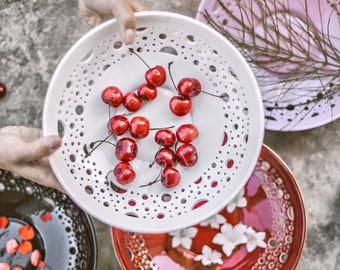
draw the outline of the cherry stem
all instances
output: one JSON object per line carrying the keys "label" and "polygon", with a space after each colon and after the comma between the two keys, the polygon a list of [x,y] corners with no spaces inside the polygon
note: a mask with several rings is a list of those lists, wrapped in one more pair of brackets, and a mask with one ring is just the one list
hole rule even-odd
{"label": "cherry stem", "polygon": [[162,172],[163,167],[161,167],[161,169],[158,175],[154,181],[153,179],[153,181],[143,185],[139,186],[140,187],[145,187],[150,186],[162,180],[162,177],[160,177]]}
{"label": "cherry stem", "polygon": [[170,129],[176,127],[173,125],[171,126],[164,127],[158,128],[150,128],[150,130],[157,130],[166,129]]}
{"label": "cherry stem", "polygon": [[141,56],[136,53],[132,48],[129,48],[130,53],[134,54],[149,68],[147,69],[151,69],[149,65],[143,60]]}
{"label": "cherry stem", "polygon": [[170,71],[171,67],[172,63],[173,65],[173,61],[172,61],[168,63],[168,69],[171,81],[173,85],[176,90],[177,93],[179,93],[176,85],[172,76],[171,69]]}
{"label": "cherry stem", "polygon": [[[172,63],[173,65],[173,60],[172,62],[169,62],[168,65],[168,69],[170,77],[171,80],[173,85],[177,92],[178,93],[179,93],[178,88],[177,88],[173,78],[172,75],[171,70],[170,70]],[[213,94],[202,90],[197,90],[196,88],[193,90],[198,91],[203,93],[214,97],[223,98],[223,95],[218,96],[218,95]]]}
{"label": "cherry stem", "polygon": [[162,148],[162,147],[160,144],[158,151],[156,152],[154,160],[153,159],[152,163],[149,164],[149,168],[153,167],[154,163],[155,164],[157,156]]}
{"label": "cherry stem", "polygon": [[104,140],[100,140],[90,143],[90,147],[92,148],[90,152],[86,153],[85,158],[86,158],[92,154],[92,152],[96,150],[99,146],[105,142],[110,144],[114,146],[116,145],[112,143],[107,141],[107,140],[112,134],[110,133]]}
{"label": "cherry stem", "polygon": [[201,92],[208,95],[215,97],[222,98],[222,96],[220,95],[221,96],[213,94],[202,90],[199,91]]}

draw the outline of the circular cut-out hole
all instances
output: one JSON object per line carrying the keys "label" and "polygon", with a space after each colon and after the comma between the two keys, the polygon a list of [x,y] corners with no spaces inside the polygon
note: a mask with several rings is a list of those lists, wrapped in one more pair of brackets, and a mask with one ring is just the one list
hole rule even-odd
{"label": "circular cut-out hole", "polygon": [[136,31],[141,32],[146,30],[148,28],[146,27],[139,27],[141,28],[137,28]]}
{"label": "circular cut-out hole", "polygon": [[234,160],[233,159],[229,159],[228,161],[227,159],[226,165],[228,169],[232,168],[234,164]]}
{"label": "circular cut-out hole", "polygon": [[175,48],[168,46],[162,48],[161,47],[160,52],[167,53],[174,55],[176,55],[177,57],[178,53],[177,50]]}
{"label": "circular cut-out hole", "polygon": [[103,66],[103,71],[107,70],[110,66],[111,65],[107,64]]}
{"label": "circular cut-out hole", "polygon": [[85,187],[85,190],[87,194],[92,195],[94,192],[92,186],[89,186],[89,185]]}
{"label": "circular cut-out hole", "polygon": [[160,39],[166,39],[167,37],[167,35],[163,33],[162,32],[159,36]]}
{"label": "circular cut-out hole", "polygon": [[113,46],[115,50],[116,49],[120,49],[123,45],[122,41],[116,41]]}
{"label": "circular cut-out hole", "polygon": [[221,98],[224,102],[229,102],[230,98],[228,94],[227,93],[224,93],[220,96]]}
{"label": "circular cut-out hole", "polygon": [[60,120],[58,120],[57,125],[57,130],[59,135],[62,136],[64,135],[64,132],[65,130],[63,122]]}
{"label": "circular cut-out hole", "polygon": [[129,200],[128,204],[131,206],[135,206],[136,205],[136,201],[134,200]]}
{"label": "circular cut-out hole", "polygon": [[162,219],[166,216],[162,213],[159,213],[157,216],[158,219]]}
{"label": "circular cut-out hole", "polygon": [[93,51],[92,50],[90,51],[86,54],[84,56],[81,60],[81,62],[84,62],[82,63],[89,61],[91,58],[93,54]]}
{"label": "circular cut-out hole", "polygon": [[78,105],[77,107],[76,105],[75,111],[77,115],[82,115],[84,110],[83,106],[82,105]]}
{"label": "circular cut-out hole", "polygon": [[73,154],[72,153],[69,157],[69,158],[71,162],[75,162],[76,160],[76,156]]}
{"label": "circular cut-out hole", "polygon": [[202,177],[201,176],[200,178],[193,183],[197,184],[200,184],[202,181]]}
{"label": "circular cut-out hole", "polygon": [[195,41],[195,39],[193,35],[188,35],[187,37],[187,41],[191,43],[194,43]]}
{"label": "circular cut-out hole", "polygon": [[225,131],[224,134],[222,145],[223,146],[227,143],[228,139],[228,135]]}
{"label": "circular cut-out hole", "polygon": [[208,200],[204,199],[205,200],[200,200],[198,201],[194,204],[192,210],[193,208],[193,210],[198,208],[202,206],[208,202]]}
{"label": "circular cut-out hole", "polygon": [[126,213],[126,215],[131,217],[138,218],[139,216],[135,213],[131,212],[127,212],[129,213]]}
{"label": "circular cut-out hole", "polygon": [[162,201],[167,202],[169,202],[171,199],[171,195],[169,194],[163,194],[162,199]]}

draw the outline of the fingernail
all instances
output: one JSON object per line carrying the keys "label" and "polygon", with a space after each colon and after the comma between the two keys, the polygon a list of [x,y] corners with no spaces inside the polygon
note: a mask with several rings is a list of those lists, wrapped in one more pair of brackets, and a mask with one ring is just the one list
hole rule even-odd
{"label": "fingernail", "polygon": [[135,38],[135,31],[132,29],[127,29],[125,32],[125,41],[126,45],[130,45],[134,42]]}
{"label": "fingernail", "polygon": [[50,136],[46,137],[46,141],[47,147],[51,150],[56,150],[61,144],[61,140],[59,136],[51,135],[53,136]]}

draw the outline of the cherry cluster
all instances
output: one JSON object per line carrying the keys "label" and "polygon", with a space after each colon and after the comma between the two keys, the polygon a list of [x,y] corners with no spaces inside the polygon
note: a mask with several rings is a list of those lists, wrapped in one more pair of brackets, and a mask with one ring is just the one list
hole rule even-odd
{"label": "cherry cluster", "polygon": [[[91,152],[86,151],[86,157],[103,142],[108,142],[107,140],[111,135],[120,136],[115,145],[115,155],[119,162],[110,173],[112,172],[118,183],[125,185],[130,183],[136,178],[136,174],[130,162],[136,158],[138,151],[138,146],[135,139],[142,139],[147,137],[152,129],[157,130],[154,136],[154,141],[160,146],[150,166],[157,164],[161,167],[160,175],[153,181],[143,186],[151,185],[159,181],[167,188],[175,187],[180,183],[181,177],[180,173],[176,168],[177,164],[186,167],[192,167],[197,163],[198,157],[196,148],[192,142],[199,136],[199,130],[191,123],[180,125],[175,131],[170,130],[175,126],[161,128],[151,128],[149,120],[145,117],[140,115],[133,117],[129,120],[127,116],[138,111],[144,104],[157,98],[157,88],[163,85],[167,78],[165,69],[158,65],[152,68],[149,67],[139,55],[134,53],[147,65],[148,69],[145,73],[145,81],[138,87],[136,91],[129,91],[124,94],[117,86],[109,86],[104,89],[101,94],[101,98],[104,103],[114,108],[122,106],[128,111],[128,113],[115,115],[109,119],[108,126],[110,134],[106,139],[99,141],[90,144]],[[172,76],[171,79],[178,95],[172,97],[169,102],[170,111],[177,116],[182,116],[186,115],[191,111],[192,105],[192,98],[200,94],[201,90],[200,82],[194,78],[182,78],[176,87]],[[172,62],[168,66],[169,72],[171,77],[170,67]],[[123,136],[128,133],[130,136]]]}

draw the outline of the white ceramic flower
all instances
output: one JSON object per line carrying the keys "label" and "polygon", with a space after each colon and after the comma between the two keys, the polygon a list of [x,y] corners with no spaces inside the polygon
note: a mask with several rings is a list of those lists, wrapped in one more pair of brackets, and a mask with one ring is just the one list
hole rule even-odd
{"label": "white ceramic flower", "polygon": [[252,227],[248,227],[245,232],[245,234],[248,240],[246,244],[246,247],[248,252],[252,252],[257,247],[265,248],[266,247],[266,243],[264,241],[266,234],[265,232],[256,232]]}
{"label": "white ceramic flower", "polygon": [[207,266],[215,264],[223,264],[222,258],[222,254],[219,252],[215,250],[212,250],[209,246],[205,245],[204,245],[202,249],[202,254],[195,257],[195,261],[201,261],[203,265]]}
{"label": "white ceramic flower", "polygon": [[172,242],[172,247],[175,248],[181,245],[184,248],[189,250],[191,248],[192,242],[193,241],[192,238],[193,238],[197,235],[198,229],[195,227],[190,227],[183,229],[174,231],[169,233],[172,237],[173,235]]}
{"label": "white ceramic flower", "polygon": [[230,256],[235,247],[239,245],[240,244],[245,244],[248,240],[245,234],[245,232],[247,228],[247,226],[243,224],[238,224],[233,227],[230,223],[226,223],[220,228],[220,233],[216,234],[212,241],[213,243],[221,245],[222,247],[223,252],[228,256]]}
{"label": "white ceramic flower", "polygon": [[232,200],[227,206],[226,209],[229,213],[232,213],[237,207],[240,208],[247,206],[247,201],[245,197],[244,196],[245,192],[244,187]]}
{"label": "white ceramic flower", "polygon": [[200,226],[205,227],[210,225],[211,228],[217,229],[221,226],[219,225],[222,224],[226,222],[226,218],[223,215],[217,214],[203,221],[199,224]]}

